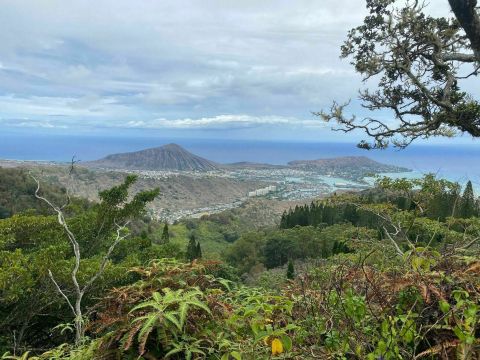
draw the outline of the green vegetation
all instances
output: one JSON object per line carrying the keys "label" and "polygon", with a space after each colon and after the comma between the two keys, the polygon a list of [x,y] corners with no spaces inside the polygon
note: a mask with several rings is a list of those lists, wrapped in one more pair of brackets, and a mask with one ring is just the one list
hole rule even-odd
{"label": "green vegetation", "polygon": [[164,226],[162,233],[161,240],[162,243],[164,244],[169,243],[170,237],[168,226],[168,223],[165,223]]}
{"label": "green vegetation", "polygon": [[[475,360],[480,358],[480,207],[470,182],[465,187],[430,175],[418,180],[379,178],[374,189],[359,193],[335,196],[284,212],[278,228],[259,228],[255,213],[246,221],[233,211],[167,225],[144,218],[144,209],[158,194],[157,190],[130,193],[137,177],[128,175],[122,183],[100,193],[98,204],[68,197],[68,191],[40,186],[24,172],[1,170],[0,179],[0,352],[2,359],[219,359],[351,359],[366,360],[437,359]],[[336,119],[346,132],[361,127],[374,139],[373,144],[361,143],[362,148],[385,147],[391,141],[402,148],[421,136],[450,135],[454,129],[478,136],[479,103],[460,89],[457,83],[459,66],[478,63],[480,23],[476,1],[449,0],[456,20],[425,16],[422,3],[368,0],[369,14],[363,25],[351,31],[342,53],[353,56],[356,69],[368,79],[379,74],[380,84],[374,95],[366,92],[361,95],[368,109],[392,108],[401,126],[392,129],[372,118],[362,125],[343,116],[343,106],[334,106],[330,115],[322,114],[327,120]],[[468,77],[479,75],[475,69]]]}
{"label": "green vegetation", "polygon": [[[2,323],[0,337],[5,359],[91,359],[95,358],[150,359],[237,359],[288,358],[402,359],[421,358],[475,359],[479,352],[480,313],[478,289],[480,282],[478,202],[469,183],[462,192],[458,184],[427,176],[420,180],[378,179],[378,188],[361,193],[336,196],[291,210],[282,216],[282,227],[253,231],[239,226],[239,220],[229,213],[171,224],[143,223],[144,230],[119,242],[101,275],[91,286],[82,302],[84,333],[76,344],[72,312],[49,275],[49,269],[70,302],[76,298],[70,275],[75,257],[64,228],[53,215],[17,214],[0,221],[0,304]],[[124,183],[101,194],[103,202],[85,207],[70,205],[64,209],[66,220],[83,250],[78,277],[82,287],[96,274],[115,236],[120,216],[139,215],[144,205],[130,206],[125,197],[134,178],[127,178]],[[210,250],[203,257],[198,253],[199,244],[209,244]],[[111,226],[99,232],[99,219]],[[230,227],[236,230],[235,240],[228,236]],[[452,215],[443,217],[445,205]],[[148,201],[154,194],[138,196]],[[135,210],[135,214],[123,212],[125,208]],[[166,228],[170,241],[165,242]]]}
{"label": "green vegetation", "polygon": [[[386,202],[391,203],[401,210],[408,211],[418,206],[420,200],[426,204],[421,210],[422,217],[443,222],[449,217],[460,218],[478,217],[480,213],[480,201],[475,198],[471,181],[467,182],[463,195],[460,195],[461,188],[458,184],[444,180],[438,180],[431,174],[421,179],[408,181],[403,179],[393,181],[387,178],[381,179],[379,183],[380,188],[363,192],[358,199],[351,199],[343,197],[335,197],[317,203],[313,202],[309,205],[295,207],[282,215],[280,227],[286,229],[296,226],[310,226],[323,227],[347,222],[359,226],[364,226],[370,228],[380,228],[383,220],[372,208],[368,208],[359,205],[364,202],[381,204]],[[414,193],[422,194],[422,198],[418,200],[414,197]]]}
{"label": "green vegetation", "polygon": [[[61,323],[71,330],[72,320],[86,323],[84,317],[72,316],[70,306],[79,299],[78,309],[88,308],[109,288],[131,282],[134,278],[128,270],[133,266],[141,265],[153,256],[171,256],[178,250],[172,245],[161,246],[155,245],[146,237],[132,236],[124,240],[128,233],[121,224],[125,224],[129,219],[140,215],[146,203],[156,195],[156,191],[139,193],[130,202],[126,201],[129,186],[135,181],[135,177],[128,177],[124,183],[100,194],[102,203],[83,206],[84,202],[73,199],[60,210],[66,227],[59,223],[58,216],[40,215],[30,212],[16,214],[0,222],[0,329],[0,347],[13,349],[17,351],[26,348],[42,348],[58,344],[68,339],[69,331],[59,331],[53,330]],[[80,298],[78,295],[75,280],[80,284]],[[78,269],[76,265],[76,250],[82,255],[78,257]],[[62,192],[55,197],[65,199]],[[67,295],[68,302],[61,295]],[[119,246],[112,247],[115,242]],[[75,248],[72,241],[76,242]],[[41,196],[47,196],[42,192]]]}
{"label": "green vegetation", "polygon": [[[36,188],[36,183],[25,170],[12,168],[0,168],[0,219],[9,217],[16,213],[20,213],[29,210],[34,210],[35,213],[42,214],[46,214],[48,210],[48,206],[36,200],[34,195]],[[58,201],[63,200],[65,189],[46,184],[42,190],[51,200]]]}
{"label": "green vegetation", "polygon": [[294,279],[295,275],[295,271],[294,267],[293,262],[292,260],[289,260],[287,268],[287,272],[286,275],[287,279],[292,280]]}
{"label": "green vegetation", "polygon": [[200,242],[197,242],[193,233],[192,235],[191,233],[189,242],[187,246],[186,252],[186,256],[189,261],[193,261],[202,258],[202,254]]}

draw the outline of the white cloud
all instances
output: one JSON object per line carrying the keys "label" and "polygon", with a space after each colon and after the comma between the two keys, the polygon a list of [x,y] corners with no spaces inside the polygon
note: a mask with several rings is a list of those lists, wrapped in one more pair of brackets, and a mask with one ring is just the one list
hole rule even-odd
{"label": "white cloud", "polygon": [[333,99],[344,100],[355,98],[360,82],[347,61],[339,61],[339,49],[348,29],[360,23],[365,13],[364,0],[338,0],[259,1],[210,0],[204,1],[94,0],[3,0],[0,19],[0,117],[7,119],[29,118],[60,126],[88,125],[130,127],[196,129],[261,126],[317,126],[317,120],[301,120],[309,117],[311,112],[329,105]]}
{"label": "white cloud", "polygon": [[79,123],[66,116],[57,116],[56,118],[46,120],[42,118],[36,119],[23,118],[21,119],[0,119],[0,124],[12,127],[20,127],[67,128],[82,127],[93,128],[100,125],[104,128],[127,128],[150,129],[181,129],[200,130],[213,129],[218,130],[227,129],[250,128],[272,126],[292,129],[297,128],[324,129],[328,126],[319,119],[301,119],[293,117],[273,116],[254,116],[243,114],[226,114],[210,117],[171,119],[162,118],[149,120],[128,120],[102,121],[101,124],[95,119],[86,119]]}
{"label": "white cloud", "polygon": [[50,129],[67,129],[68,127],[67,125],[59,123],[58,121],[50,121],[31,119],[23,118],[25,119],[0,119],[0,124],[6,126],[14,128],[34,128],[39,129],[37,128]]}
{"label": "white cloud", "polygon": [[231,114],[227,115],[220,115],[212,117],[206,117],[194,119],[190,118],[170,120],[166,119],[158,119],[148,122],[133,122],[128,124],[129,126],[136,127],[149,127],[162,128],[160,127],[175,129],[199,129],[212,128],[219,129],[223,128],[248,127],[252,127],[268,125],[298,127],[308,126],[309,127],[325,127],[324,123],[318,120],[304,120],[292,117],[274,116],[253,116],[242,114]]}

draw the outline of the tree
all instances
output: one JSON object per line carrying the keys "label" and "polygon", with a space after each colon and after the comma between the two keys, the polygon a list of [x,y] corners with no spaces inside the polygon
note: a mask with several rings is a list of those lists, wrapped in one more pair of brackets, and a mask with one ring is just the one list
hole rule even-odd
{"label": "tree", "polygon": [[357,146],[367,149],[387,147],[390,143],[403,149],[416,139],[434,136],[453,136],[459,132],[468,134],[474,137],[480,137],[480,102],[462,88],[464,81],[478,77],[480,66],[480,18],[476,0],[448,0],[455,18],[436,18],[427,14],[423,1],[377,0],[367,0],[368,14],[363,24],[351,30],[341,50],[341,57],[351,59],[356,71],[362,75],[364,81],[377,79],[376,90],[360,90],[359,97],[363,107],[371,111],[390,111],[395,121],[385,121],[375,118],[375,114],[360,120],[344,113],[348,103],[334,103],[329,111],[315,112],[327,122],[334,121],[339,125],[334,130],[346,132],[360,130],[366,133],[373,141],[362,140]]}
{"label": "tree", "polygon": [[[288,224],[288,215],[286,209],[282,214],[280,222],[280,227],[281,229],[285,229],[289,227]],[[0,213],[1,215],[1,211]]]}
{"label": "tree", "polygon": [[294,265],[292,260],[289,260],[288,263],[286,275],[287,279],[293,280],[295,276],[295,274]]}
{"label": "tree", "polygon": [[235,241],[227,251],[226,256],[228,263],[236,267],[240,274],[248,273],[250,269],[259,264],[264,262],[263,251],[266,239],[264,234],[261,232],[248,232],[243,234],[239,239]]}
{"label": "tree", "polygon": [[471,181],[468,181],[467,183],[461,199],[460,209],[460,213],[461,217],[465,218],[469,218],[473,216],[477,216],[476,206],[476,202]]}
{"label": "tree", "polygon": [[200,244],[196,241],[194,233],[190,235],[188,246],[187,244],[186,256],[189,261],[192,261],[199,258],[199,253],[200,251],[200,256],[201,258],[201,253]]}
{"label": "tree", "polygon": [[170,236],[169,234],[168,223],[165,223],[162,234],[161,238],[161,242],[162,244],[166,244],[169,243]]}
{"label": "tree", "polygon": [[[35,197],[44,202],[55,211],[58,223],[62,228],[69,241],[74,254],[74,265],[70,272],[74,296],[73,300],[68,296],[68,292],[61,288],[50,269],[48,269],[48,274],[56,289],[66,302],[74,316],[75,338],[75,344],[79,345],[84,336],[85,328],[82,303],[83,298],[93,285],[103,274],[117,245],[128,236],[127,226],[132,218],[137,217],[143,213],[147,203],[153,201],[159,193],[158,189],[137,193],[130,202],[127,202],[129,188],[138,178],[134,175],[128,175],[123,184],[101,192],[99,194],[101,202],[98,206],[97,229],[97,234],[109,234],[113,238],[96,272],[81,284],[79,277],[79,273],[82,258],[80,244],[76,234],[72,230],[64,211],[70,200],[67,191],[67,203],[62,206],[56,205],[48,199],[40,194],[40,182],[33,177],[37,185],[35,192]],[[73,167],[72,163],[71,175]]]}
{"label": "tree", "polygon": [[288,260],[291,256],[294,251],[295,244],[291,239],[280,233],[281,234],[274,234],[273,237],[269,238],[266,242],[264,250],[265,266],[269,269],[280,266],[286,264]]}
{"label": "tree", "polygon": [[196,257],[197,259],[201,259],[202,257],[202,252],[200,242],[198,242],[196,246]]}

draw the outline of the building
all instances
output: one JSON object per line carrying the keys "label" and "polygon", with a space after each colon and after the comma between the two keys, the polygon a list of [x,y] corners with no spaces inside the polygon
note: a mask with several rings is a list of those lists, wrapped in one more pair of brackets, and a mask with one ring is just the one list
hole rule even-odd
{"label": "building", "polygon": [[255,197],[268,195],[268,194],[276,191],[277,189],[277,187],[273,185],[269,186],[264,188],[255,190],[248,193],[248,197]]}

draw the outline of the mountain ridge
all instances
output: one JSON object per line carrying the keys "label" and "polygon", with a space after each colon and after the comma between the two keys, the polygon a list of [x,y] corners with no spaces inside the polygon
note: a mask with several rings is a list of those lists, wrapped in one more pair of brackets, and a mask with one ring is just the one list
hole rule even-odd
{"label": "mountain ridge", "polygon": [[362,156],[346,156],[327,158],[322,158],[310,160],[292,160],[286,164],[292,167],[322,167],[335,166],[339,164],[346,166],[350,165],[355,166],[363,166],[367,167],[376,166],[384,166],[388,167],[401,168],[401,167],[393,165],[384,164],[369,158],[369,157],[361,155]]}
{"label": "mountain ridge", "polygon": [[400,172],[409,171],[409,169],[393,165],[384,164],[371,159],[365,156],[347,156],[327,158],[322,158],[311,160],[294,160],[289,162],[285,165],[275,165],[271,164],[250,162],[246,161],[226,164],[220,164],[194,154],[177,144],[171,143],[157,147],[131,152],[111,154],[101,159],[84,163],[88,167],[114,169],[159,171],[163,170],[180,171],[197,171],[202,172],[241,169],[282,169],[289,168],[305,170],[313,170],[325,173],[343,171],[350,169],[354,169],[359,170],[363,173],[370,172]]}
{"label": "mountain ridge", "polygon": [[343,157],[316,159],[317,160],[297,160],[289,162],[288,165],[290,168],[321,173],[359,182],[363,183],[365,182],[364,178],[375,174],[388,173],[399,173],[412,171],[410,169],[398,166],[381,163],[364,156],[343,156]]}
{"label": "mountain ridge", "polygon": [[101,159],[85,163],[85,165],[92,167],[119,168],[133,170],[167,170],[190,171],[214,171],[219,169],[219,164],[196,155],[188,151],[179,145],[171,143],[161,146],[132,152],[111,154]]}

